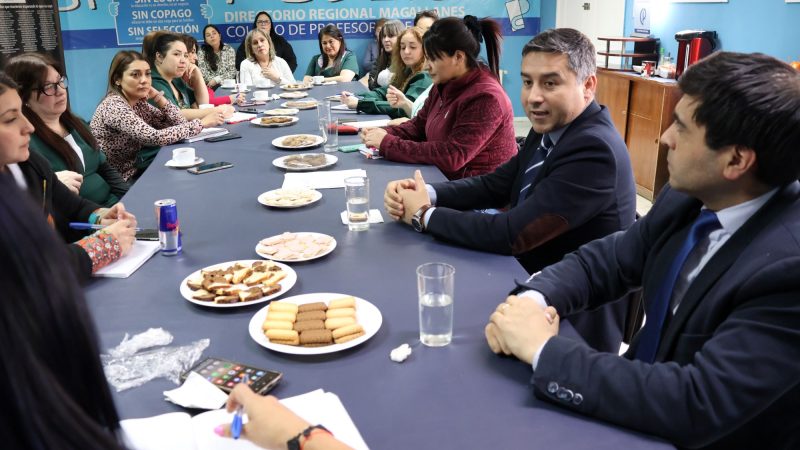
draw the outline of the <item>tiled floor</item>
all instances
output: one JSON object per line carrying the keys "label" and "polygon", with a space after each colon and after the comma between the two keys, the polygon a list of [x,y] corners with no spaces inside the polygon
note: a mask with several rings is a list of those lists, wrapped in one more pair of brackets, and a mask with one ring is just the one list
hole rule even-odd
{"label": "tiled floor", "polygon": [[[530,123],[527,117],[514,117],[515,135],[521,137],[527,136],[530,129]],[[652,202],[645,198],[637,195],[637,203],[636,208],[638,213],[643,216],[649,211],[652,206]]]}

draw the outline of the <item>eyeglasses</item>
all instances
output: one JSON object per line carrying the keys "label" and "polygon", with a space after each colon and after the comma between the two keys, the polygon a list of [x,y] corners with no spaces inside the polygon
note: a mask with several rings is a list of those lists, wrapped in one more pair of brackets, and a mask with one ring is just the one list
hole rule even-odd
{"label": "eyeglasses", "polygon": [[267,25],[271,23],[269,20],[260,20],[255,23],[258,25]]}
{"label": "eyeglasses", "polygon": [[68,87],[68,80],[66,76],[62,76],[58,82],[45,84],[40,88],[40,92],[48,96],[52,96],[56,94],[58,86],[66,90]]}

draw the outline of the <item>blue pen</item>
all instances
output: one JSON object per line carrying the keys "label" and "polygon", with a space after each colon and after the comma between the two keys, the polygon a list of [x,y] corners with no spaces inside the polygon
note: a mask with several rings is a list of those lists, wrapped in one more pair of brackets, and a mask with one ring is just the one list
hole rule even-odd
{"label": "blue pen", "polygon": [[[231,428],[231,434],[234,439],[239,439],[242,429],[242,424],[243,406],[239,405],[237,408],[232,421]],[[249,382],[249,376],[246,372],[241,379],[241,382],[248,386]]]}
{"label": "blue pen", "polygon": [[[104,225],[87,223],[79,222],[70,222],[69,225],[70,228],[78,230],[101,230],[107,227]],[[142,229],[137,227],[134,231],[141,231]]]}

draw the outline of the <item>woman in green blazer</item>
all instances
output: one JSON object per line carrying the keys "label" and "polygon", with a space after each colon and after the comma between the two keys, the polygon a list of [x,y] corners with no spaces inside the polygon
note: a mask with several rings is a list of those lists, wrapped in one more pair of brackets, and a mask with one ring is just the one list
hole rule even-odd
{"label": "woman in green blazer", "polygon": [[430,76],[423,68],[425,64],[425,59],[422,43],[423,30],[416,27],[410,27],[399,34],[399,44],[395,46],[392,57],[391,71],[394,74],[389,86],[383,87],[361,94],[357,97],[345,92],[342,96],[342,102],[351,109],[370,114],[386,114],[392,118],[407,117],[407,113],[403,109],[392,107],[387,99],[387,93],[393,87],[402,91],[406,98],[412,101],[424,92],[432,83]]}
{"label": "woman in green blazer", "polygon": [[35,128],[35,132],[31,135],[29,147],[46,158],[60,181],[76,194],[102,206],[109,207],[117,203],[130,187],[115,169],[107,162],[105,154],[98,150],[96,141],[87,124],[71,112],[67,103],[67,79],[59,63],[44,54],[28,53],[12,58],[4,69],[20,86],[19,94],[23,100],[22,112]]}

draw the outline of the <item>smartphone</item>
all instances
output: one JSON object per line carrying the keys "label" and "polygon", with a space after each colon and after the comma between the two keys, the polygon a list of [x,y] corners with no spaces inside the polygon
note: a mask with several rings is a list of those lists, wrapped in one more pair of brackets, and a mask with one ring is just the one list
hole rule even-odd
{"label": "smartphone", "polygon": [[195,372],[204,377],[217,387],[228,393],[239,383],[243,381],[243,377],[246,373],[249,379],[248,384],[254,392],[265,396],[282,378],[282,373],[258,368],[227,360],[210,357],[200,362],[186,372],[181,375],[181,382],[185,381],[190,372]]}
{"label": "smartphone", "polygon": [[246,113],[259,114],[259,110],[255,108],[239,108],[238,112]]}
{"label": "smartphone", "polygon": [[204,141],[209,142],[218,142],[232,139],[236,139],[241,138],[241,135],[234,133],[228,133],[223,135],[205,138]]}
{"label": "smartphone", "polygon": [[159,241],[159,234],[157,229],[142,229],[136,232],[135,237],[136,240],[155,241]]}
{"label": "smartphone", "polygon": [[201,174],[211,172],[228,168],[233,167],[233,164],[229,162],[217,162],[213,163],[203,164],[186,170],[190,173],[195,174]]}

